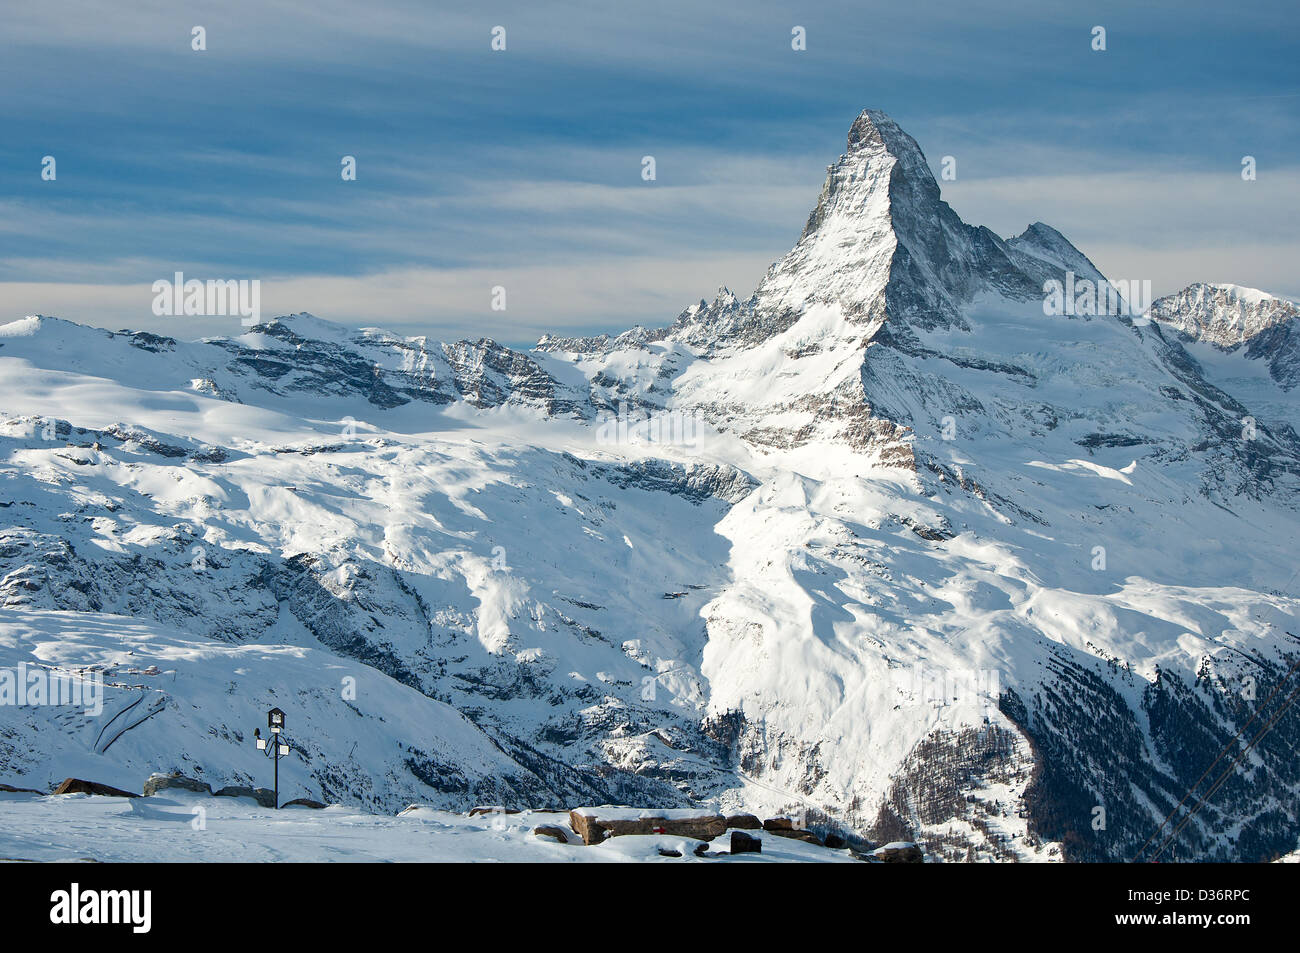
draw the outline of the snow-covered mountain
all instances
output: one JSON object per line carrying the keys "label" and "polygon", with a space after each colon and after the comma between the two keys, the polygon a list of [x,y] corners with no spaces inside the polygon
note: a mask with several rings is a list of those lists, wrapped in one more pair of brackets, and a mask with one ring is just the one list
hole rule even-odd
{"label": "snow-covered mountain", "polygon": [[1253,411],[1265,416],[1275,428],[1294,430],[1300,415],[1300,308],[1294,302],[1241,286],[1198,283],[1154,302],[1149,315],[1170,330],[1194,359],[1202,376],[1244,400]]}
{"label": "snow-covered mountain", "polygon": [[1209,343],[1227,351],[1234,350],[1279,327],[1290,328],[1300,313],[1300,308],[1295,303],[1257,290],[1229,284],[1196,283],[1175,294],[1162,298],[1153,304],[1152,315],[1192,339]]}
{"label": "snow-covered mountain", "polygon": [[[887,116],[869,109],[857,118],[798,241],[744,301],[724,288],[663,327],[594,338],[546,338],[526,354],[486,341],[443,344],[290,315],[233,338],[192,342],[29,317],[0,328],[0,667],[35,660],[66,672],[111,671],[108,717],[147,694],[152,714],[103,750],[102,723],[64,710],[0,708],[0,777],[47,783],[74,773],[129,787],[152,770],[179,769],[217,784],[246,783],[265,767],[246,736],[271,703],[292,713],[301,794],[390,811],[416,799],[451,808],[487,801],[534,808],[579,801],[817,812],[877,839],[920,839],[947,858],[1118,859],[1131,856],[1298,659],[1294,545],[1300,526],[1300,439],[1296,436],[1294,306],[1230,287],[1196,286],[1152,306],[1154,323],[1110,313],[1045,314],[1045,283],[1106,280],[1059,232],[1038,223],[1011,240],[963,223],[945,202],[917,144]],[[1170,848],[1165,859],[1262,859],[1297,848],[1300,718],[1288,712]],[[1264,369],[1258,374],[1213,366],[1201,349]]]}

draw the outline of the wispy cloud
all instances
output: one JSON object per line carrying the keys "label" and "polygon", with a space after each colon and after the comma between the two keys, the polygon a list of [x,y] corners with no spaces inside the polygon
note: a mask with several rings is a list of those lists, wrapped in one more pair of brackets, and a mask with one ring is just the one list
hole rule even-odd
{"label": "wispy cloud", "polygon": [[[455,336],[491,333],[519,342],[546,330],[618,330],[635,322],[664,324],[684,305],[724,283],[744,294],[795,239],[853,115],[866,104],[887,109],[916,137],[935,166],[944,154],[957,156],[959,176],[943,193],[967,220],[1010,235],[1036,219],[1055,224],[1109,273],[1151,278],[1164,289],[1199,278],[1226,278],[1294,295],[1292,230],[1279,210],[1296,207],[1296,78],[1288,63],[1298,26],[1251,2],[1228,9],[1208,3],[1102,4],[1083,12],[1065,0],[1034,5],[822,2],[796,8],[771,0],[730,9],[670,0],[651,7],[567,2],[434,11],[418,0],[357,6],[352,0],[206,0],[186,5],[146,0],[104,12],[95,0],[58,0],[9,10],[0,96],[0,318],[37,310],[105,324],[158,327],[138,289],[179,269],[192,276],[261,278],[265,308]],[[491,286],[508,287],[510,316],[482,312]],[[1241,154],[1258,156],[1259,181],[1244,184],[1236,174]],[[1093,23],[1108,25],[1109,51],[1095,55],[1087,45]],[[58,182],[41,182],[37,162],[45,153],[58,156]],[[507,26],[508,52],[489,51],[489,30]],[[341,156],[357,156],[357,182],[339,179]],[[208,51],[189,50],[191,26],[208,29]],[[795,23],[808,30],[808,51],[789,49]],[[641,181],[641,156],[655,156],[658,179]]]}
{"label": "wispy cloud", "polygon": [[[754,286],[767,266],[760,257],[717,255],[703,257],[590,259],[564,266],[526,266],[505,268],[403,269],[359,276],[318,276],[274,277],[263,280],[260,293],[265,317],[307,311],[340,323],[449,338],[488,336],[512,345],[530,345],[546,333],[585,333],[592,329],[623,329],[634,324],[657,326],[669,323],[680,310],[702,297],[711,298],[721,283],[742,289]],[[11,318],[39,312],[111,329],[149,330],[183,339],[243,333],[238,318],[156,317],[150,309],[154,296],[149,283],[0,282],[0,312]],[[506,288],[505,310],[493,310],[493,290],[498,286]]]}

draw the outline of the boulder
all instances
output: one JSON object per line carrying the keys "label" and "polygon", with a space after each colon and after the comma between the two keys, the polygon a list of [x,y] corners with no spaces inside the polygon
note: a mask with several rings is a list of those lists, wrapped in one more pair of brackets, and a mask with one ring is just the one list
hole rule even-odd
{"label": "boulder", "polygon": [[143,789],[143,796],[152,796],[163,790],[170,789],[177,789],[204,794],[211,796],[213,792],[209,784],[192,778],[177,774],[153,774],[145,783]]}
{"label": "boulder", "polygon": [[849,846],[847,838],[838,833],[832,832],[827,834],[823,845],[829,849],[840,850],[845,849]]}
{"label": "boulder", "polygon": [[533,828],[532,833],[537,836],[542,837],[551,837],[563,844],[569,844],[569,832],[563,828],[555,825],[541,825]]}
{"label": "boulder", "polygon": [[789,827],[778,827],[774,828],[763,828],[774,837],[786,837],[790,840],[800,840],[808,844],[814,844],[820,848],[827,845],[812,831],[801,831],[797,828]]}
{"label": "boulder", "polygon": [[823,849],[826,844],[821,837],[812,831],[770,831],[778,837],[789,837],[790,840],[800,840],[808,844],[812,844]]}
{"label": "boulder", "polygon": [[581,836],[585,845],[599,844],[607,837],[633,835],[666,834],[709,841],[727,831],[726,818],[717,814],[698,814],[688,811],[656,811],[613,807],[573,809],[570,813],[570,822],[573,830]]}
{"label": "boulder", "polygon": [[762,829],[763,825],[755,815],[751,814],[739,814],[728,816],[726,821],[728,829],[757,830]]}
{"label": "boulder", "polygon": [[275,793],[272,789],[258,788],[239,785],[223,787],[214,793],[216,797],[246,797],[256,800],[260,806],[267,808],[275,808]]}
{"label": "boulder", "polygon": [[923,863],[924,859],[923,853],[919,847],[913,843],[907,842],[894,842],[872,851],[871,855],[876,861],[886,863]]}
{"label": "boulder", "polygon": [[765,831],[774,835],[802,841],[820,846],[824,846],[821,838],[811,831],[796,825],[793,819],[786,817],[765,819],[762,826]]}
{"label": "boulder", "polygon": [[73,778],[67,778],[53,791],[54,795],[77,793],[82,793],[90,795],[135,798],[139,795],[96,782]]}
{"label": "boulder", "polygon": [[324,809],[327,805],[321,802],[308,798],[294,798],[281,806],[285,808],[293,806],[300,806],[312,809]]}
{"label": "boulder", "polygon": [[762,853],[762,842],[761,838],[748,834],[741,830],[733,830],[731,833],[730,848],[731,855],[753,852],[754,853]]}
{"label": "boulder", "polygon": [[784,838],[797,840],[817,846],[825,846],[823,841],[820,836],[813,832],[808,830],[783,830],[780,829],[767,832]]}
{"label": "boulder", "polygon": [[468,812],[468,817],[490,814],[517,814],[521,812],[517,809],[509,809],[499,806],[476,806]]}

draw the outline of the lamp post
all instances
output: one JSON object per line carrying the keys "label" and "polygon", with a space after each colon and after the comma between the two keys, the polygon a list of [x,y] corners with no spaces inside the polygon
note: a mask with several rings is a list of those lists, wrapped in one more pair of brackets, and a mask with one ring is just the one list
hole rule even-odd
{"label": "lamp post", "polygon": [[289,745],[281,740],[281,735],[284,727],[285,713],[276,706],[267,712],[267,723],[272,737],[268,739],[261,738],[260,729],[255,729],[254,735],[257,749],[265,752],[268,757],[273,757],[274,763],[274,785],[275,807],[278,811],[278,763],[281,755],[288,755],[290,750]]}

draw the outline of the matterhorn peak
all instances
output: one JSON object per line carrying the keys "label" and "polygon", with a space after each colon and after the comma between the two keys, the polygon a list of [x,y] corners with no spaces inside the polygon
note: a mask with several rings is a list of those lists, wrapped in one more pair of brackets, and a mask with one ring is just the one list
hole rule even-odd
{"label": "matterhorn peak", "polygon": [[[818,303],[836,306],[848,320],[873,325],[890,312],[894,318],[930,324],[961,323],[960,309],[993,274],[1002,291],[1024,299],[1040,292],[1040,276],[1028,276],[1010,260],[1010,252],[996,235],[967,226],[940,197],[940,189],[919,145],[887,113],[866,108],[854,120],[847,135],[847,152],[830,167],[818,201],[794,250],[771,269],[756,294],[756,307],[791,317]],[[886,308],[886,289],[890,289],[891,307]]]}
{"label": "matterhorn peak", "polygon": [[884,112],[874,109],[864,109],[853,122],[848,133],[846,159],[862,156],[877,157],[886,155],[892,158],[897,170],[938,198],[938,188],[919,144]]}
{"label": "matterhorn peak", "polygon": [[895,190],[909,193],[911,200],[927,207],[938,201],[939,189],[928,163],[918,143],[889,116],[880,110],[865,109],[856,118],[848,133],[846,159],[865,155],[873,157],[887,156],[893,161],[891,187]]}
{"label": "matterhorn peak", "polygon": [[851,126],[848,134],[847,143],[848,152],[853,153],[863,149],[888,148],[891,139],[897,142],[901,136],[909,139],[893,119],[881,110],[867,108],[860,113]]}
{"label": "matterhorn peak", "polygon": [[888,115],[876,109],[866,109],[859,114],[849,129],[846,153],[828,169],[828,175],[816,207],[811,214],[804,231],[806,237],[830,221],[847,218],[860,220],[878,218],[898,202],[918,205],[931,214],[939,200],[939,189],[918,144]]}

